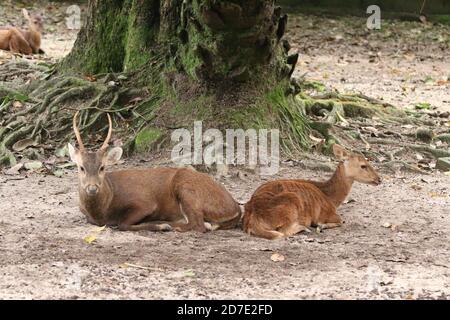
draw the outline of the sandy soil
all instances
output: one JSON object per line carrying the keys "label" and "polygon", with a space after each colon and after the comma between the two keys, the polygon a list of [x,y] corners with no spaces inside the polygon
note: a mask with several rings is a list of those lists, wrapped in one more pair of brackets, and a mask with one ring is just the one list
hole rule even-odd
{"label": "sandy soil", "polygon": [[[343,227],[318,233],[302,234],[281,241],[269,241],[248,236],[240,230],[218,231],[204,234],[178,233],[121,232],[108,228],[102,231],[87,223],[78,209],[76,172],[68,169],[62,178],[31,173],[14,176],[0,175],[0,298],[271,298],[275,299],[302,298],[422,298],[445,299],[450,296],[449,246],[450,220],[448,209],[450,205],[449,176],[438,174],[423,176],[401,173],[384,173],[384,183],[378,187],[356,184],[348,202],[339,209],[346,222]],[[448,35],[448,28],[430,30],[419,23],[401,30],[418,28],[426,46],[421,53],[411,51],[417,41],[406,35],[380,37],[385,33],[369,34],[360,26],[363,20],[356,18],[348,23],[338,20],[299,16],[290,21],[292,27],[289,36],[302,55],[296,75],[308,72],[307,76],[344,91],[360,91],[407,108],[417,102],[428,102],[441,109],[449,109],[448,80],[449,72],[448,43],[438,37]],[[75,31],[64,31],[60,7],[46,8],[50,23],[42,45],[53,60],[69,52],[75,36]],[[243,179],[233,176],[220,179],[239,202],[246,202],[255,188],[264,181],[258,175],[249,173]],[[313,171],[285,164],[277,177],[324,179],[329,173]],[[137,159],[126,159],[130,167],[154,166],[162,160],[143,163]],[[6,9],[0,19],[12,23],[18,20]],[[285,261],[275,262],[270,259],[273,253],[284,255]],[[83,239],[96,233],[97,240],[90,244]],[[432,31],[437,35],[436,39],[427,38]],[[12,1],[0,1],[11,6]]]}
{"label": "sandy soil", "polygon": [[[16,181],[14,177],[0,176],[0,298],[267,298],[271,299],[306,298],[448,298],[450,294],[449,245],[450,226],[448,212],[449,204],[449,177],[441,175],[423,177],[410,175],[384,176],[384,183],[377,187],[355,184],[348,203],[339,209],[345,220],[344,227],[319,233],[301,234],[285,240],[271,241],[251,237],[238,230],[209,232],[205,234],[179,233],[121,232],[110,228],[97,233],[97,240],[91,244],[84,241],[85,236],[95,234],[95,227],[87,223],[77,207],[76,173],[69,170],[63,178],[34,175]],[[259,176],[250,174],[243,180],[236,178],[221,178],[238,201],[247,201],[253,190],[263,181]],[[277,177],[322,179],[326,174],[285,166]],[[277,263],[270,259],[273,253],[283,254],[285,260]],[[130,166],[143,166],[136,162]],[[155,165],[152,161],[144,166]]]}
{"label": "sandy soil", "polygon": [[308,80],[317,80],[342,92],[359,92],[383,100],[399,107],[414,108],[415,103],[429,103],[435,108],[450,112],[450,26],[382,20],[381,30],[367,30],[366,19],[357,17],[339,17],[329,18],[306,15],[290,15],[290,28],[287,36],[292,44],[292,52],[300,51],[299,63],[294,75],[305,75]]}

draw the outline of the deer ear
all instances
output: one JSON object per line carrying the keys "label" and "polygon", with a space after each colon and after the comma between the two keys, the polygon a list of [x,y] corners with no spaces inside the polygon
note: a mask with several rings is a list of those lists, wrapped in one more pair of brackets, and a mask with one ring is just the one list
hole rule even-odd
{"label": "deer ear", "polygon": [[341,146],[337,144],[334,144],[333,147],[333,152],[337,160],[343,161],[348,159],[350,155],[348,151],[346,150]]}
{"label": "deer ear", "polygon": [[23,8],[22,11],[24,17],[28,20],[30,20],[30,17],[28,12],[27,9]]}
{"label": "deer ear", "polygon": [[78,155],[79,153],[78,149],[73,146],[71,145],[73,144],[68,143],[68,147],[69,155],[71,159],[74,163],[78,163],[79,158]]}
{"label": "deer ear", "polygon": [[123,152],[123,149],[119,147],[115,147],[108,151],[106,158],[107,162],[107,165],[111,165],[115,164],[119,161],[122,156]]}

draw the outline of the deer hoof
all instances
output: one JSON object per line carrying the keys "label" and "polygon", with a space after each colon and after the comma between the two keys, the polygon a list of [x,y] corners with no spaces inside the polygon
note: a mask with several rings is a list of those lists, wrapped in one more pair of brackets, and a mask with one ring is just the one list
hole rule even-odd
{"label": "deer hoof", "polygon": [[173,230],[171,226],[168,224],[161,224],[159,225],[160,231],[171,231]]}
{"label": "deer hoof", "polygon": [[204,222],[205,227],[207,230],[208,231],[214,231],[219,229],[220,227],[220,225],[216,223],[214,223]]}

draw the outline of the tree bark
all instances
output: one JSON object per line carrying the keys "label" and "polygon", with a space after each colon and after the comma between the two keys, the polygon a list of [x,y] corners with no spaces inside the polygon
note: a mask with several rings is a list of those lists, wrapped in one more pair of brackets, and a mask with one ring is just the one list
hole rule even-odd
{"label": "tree bark", "polygon": [[281,8],[276,6],[274,0],[237,0],[231,1],[201,0],[90,0],[88,6],[87,19],[70,54],[63,62],[63,67],[89,74],[112,72],[132,71],[151,66],[157,58],[163,60],[165,73],[175,72],[186,75],[192,80],[208,83],[211,87],[219,83],[241,83],[250,81],[254,83],[263,79],[272,79],[289,78],[296,62],[296,55],[287,58],[288,44],[282,40],[286,26],[287,16],[281,14]]}

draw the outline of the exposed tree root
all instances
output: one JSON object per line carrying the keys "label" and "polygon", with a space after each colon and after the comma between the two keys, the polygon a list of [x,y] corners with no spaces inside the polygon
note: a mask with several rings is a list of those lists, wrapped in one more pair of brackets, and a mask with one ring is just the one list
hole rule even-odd
{"label": "exposed tree root", "polygon": [[[75,77],[59,76],[47,81],[41,81],[37,87],[32,88],[25,93],[0,85],[0,164],[12,165],[16,162],[10,148],[21,139],[32,139],[41,144],[48,142],[59,145],[63,142],[70,140],[72,136],[71,124],[73,115],[76,110],[80,110],[80,131],[82,135],[91,136],[106,128],[106,112],[135,124],[135,128],[140,128],[152,119],[148,105],[150,98],[140,100],[136,103],[130,103],[124,107],[117,102],[121,99],[129,101],[132,96],[138,92],[119,86],[114,76],[105,75],[105,81],[92,82]],[[20,108],[13,108],[13,101],[23,100]]]}
{"label": "exposed tree root", "polygon": [[[130,88],[133,83],[120,83],[129,75],[101,74],[93,81],[70,76],[53,76],[48,80],[36,82],[16,90],[0,83],[0,164],[13,165],[16,161],[12,151],[15,144],[24,139],[32,139],[40,145],[52,144],[53,149],[61,145],[72,138],[72,118],[75,111],[80,110],[80,131],[86,140],[95,143],[97,138],[107,127],[105,113],[109,113],[124,126],[115,126],[117,131],[127,131],[125,135],[132,141],[139,132],[155,120],[157,107],[162,100],[160,92],[149,92],[145,86],[141,89]],[[424,154],[426,158],[450,157],[450,151],[445,149],[449,134],[444,131],[433,138],[444,143],[443,148],[435,148],[429,145],[416,143],[404,139],[420,140],[416,130],[401,134],[397,129],[406,123],[411,128],[415,125],[434,135],[428,127],[436,124],[432,121],[425,119],[419,115],[399,110],[389,104],[362,94],[348,95],[331,91],[312,94],[302,91],[294,96],[287,96],[281,91],[277,91],[269,102],[277,105],[280,129],[284,134],[281,141],[283,150],[292,156],[303,152],[305,148],[314,146],[317,151],[327,153],[333,143],[339,143],[363,153],[368,157],[380,161],[380,167],[392,170],[397,168],[419,173],[427,173],[410,162],[403,159],[409,150]],[[26,68],[21,65],[15,69],[12,64],[8,67],[13,73]],[[328,170],[328,166],[320,164],[317,168]],[[307,137],[310,132],[316,141]],[[311,121],[305,122],[306,116]],[[159,142],[168,140],[163,138]]]}
{"label": "exposed tree root", "polygon": [[423,170],[414,165],[402,160],[391,160],[393,161],[386,162],[379,164],[379,167],[388,169],[394,172],[398,170],[398,169],[402,169],[406,170],[410,172],[428,175],[430,173],[428,172]]}

